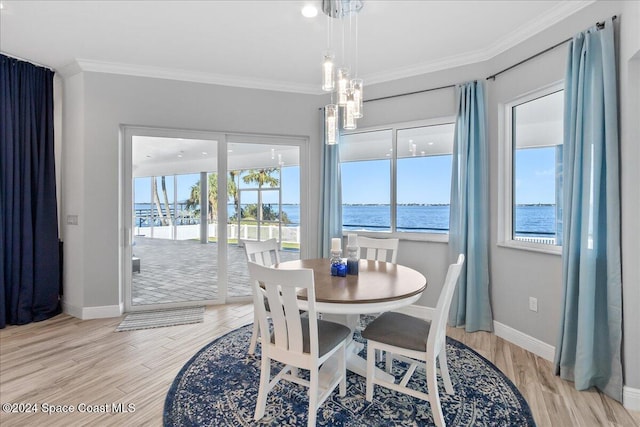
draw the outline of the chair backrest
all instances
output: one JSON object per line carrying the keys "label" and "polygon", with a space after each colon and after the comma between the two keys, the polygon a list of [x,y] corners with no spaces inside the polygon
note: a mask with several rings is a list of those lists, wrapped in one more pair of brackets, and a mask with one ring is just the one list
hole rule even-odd
{"label": "chair backrest", "polygon": [[360,249],[360,258],[362,259],[382,261],[396,263],[399,239],[395,238],[370,238],[362,236],[357,236],[357,243]]}
{"label": "chair backrest", "polygon": [[[253,289],[254,307],[257,311],[261,334],[263,352],[276,353],[295,357],[297,354],[302,355],[303,351],[303,331],[302,320],[298,304],[298,293],[301,289],[306,291],[308,305],[307,309],[309,326],[310,356],[318,357],[319,350],[313,269],[277,269],[263,266],[253,262],[248,262],[249,270]],[[270,308],[269,316],[273,321],[274,343],[271,343],[270,330],[266,310],[261,298],[266,295]]]}
{"label": "chair backrest", "polygon": [[279,246],[277,241],[275,238],[264,241],[242,241],[248,261],[257,263],[261,265],[271,266],[280,262],[279,251]]}
{"label": "chair backrest", "polygon": [[445,344],[447,319],[452,300],[465,259],[464,254],[460,254],[456,263],[449,266],[442,291],[438,300],[434,315],[432,317],[427,344],[427,352],[434,355],[438,354]]}

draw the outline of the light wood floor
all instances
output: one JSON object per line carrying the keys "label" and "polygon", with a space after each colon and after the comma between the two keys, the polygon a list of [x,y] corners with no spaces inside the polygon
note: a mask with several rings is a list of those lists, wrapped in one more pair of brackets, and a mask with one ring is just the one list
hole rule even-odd
{"label": "light wood floor", "polygon": [[[161,426],[164,400],[169,387],[182,366],[200,349],[215,338],[254,320],[250,303],[207,307],[204,323],[128,332],[113,332],[121,318],[82,321],[63,314],[49,320],[22,326],[10,326],[0,331],[0,403],[39,403],[38,413],[13,414],[0,411],[0,426],[84,426],[88,425],[111,426]],[[538,426],[640,426],[640,413],[629,413],[618,403],[594,391],[576,392],[571,385],[552,375],[552,364],[489,333],[468,334],[458,329],[449,329],[449,335],[471,347],[498,366],[516,385],[527,400]],[[111,405],[120,403],[133,406],[134,411],[126,413],[79,413],[83,405]],[[72,406],[74,413],[42,414],[43,404]]]}

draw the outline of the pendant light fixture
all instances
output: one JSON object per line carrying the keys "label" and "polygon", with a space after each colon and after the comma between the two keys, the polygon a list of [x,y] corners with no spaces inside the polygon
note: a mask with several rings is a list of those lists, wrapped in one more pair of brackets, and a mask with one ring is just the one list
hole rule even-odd
{"label": "pendant light fixture", "polygon": [[[325,106],[325,140],[327,144],[336,144],[338,140],[340,122],[344,130],[352,130],[357,128],[357,119],[363,117],[363,80],[358,78],[357,59],[358,30],[357,23],[357,15],[363,5],[362,0],[323,0],[322,7],[323,11],[328,18],[328,50],[324,52],[322,66],[322,89],[331,93],[331,103]],[[336,56],[333,48],[333,28],[334,20],[338,20],[342,29],[342,35],[341,45],[342,51],[340,67],[336,65]],[[352,56],[354,60],[354,66],[352,69],[347,62],[347,56]],[[350,55],[347,55],[345,45],[347,45]],[[348,35],[345,34],[348,19]],[[353,23],[355,19],[355,37]],[[350,77],[353,69],[353,79]]]}

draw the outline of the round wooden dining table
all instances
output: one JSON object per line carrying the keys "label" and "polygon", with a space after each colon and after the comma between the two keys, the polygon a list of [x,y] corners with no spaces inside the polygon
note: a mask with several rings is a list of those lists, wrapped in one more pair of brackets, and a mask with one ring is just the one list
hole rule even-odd
{"label": "round wooden dining table", "polygon": [[[276,264],[273,268],[286,269],[311,269],[314,273],[314,286],[316,301],[316,312],[321,313],[322,319],[338,322],[347,326],[354,332],[358,324],[360,314],[371,314],[394,310],[412,304],[418,300],[427,286],[426,277],[419,272],[403,265],[371,260],[359,260],[359,275],[331,276],[329,259],[320,258],[288,261]],[[352,339],[347,346],[347,369],[366,377],[366,361],[358,355],[364,346]],[[299,308],[306,310],[306,292],[299,295]],[[379,370],[375,376],[389,376],[386,372]]]}

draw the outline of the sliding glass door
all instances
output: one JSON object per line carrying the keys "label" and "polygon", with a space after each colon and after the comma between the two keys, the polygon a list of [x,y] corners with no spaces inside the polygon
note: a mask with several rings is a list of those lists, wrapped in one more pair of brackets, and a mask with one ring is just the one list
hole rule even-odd
{"label": "sliding glass door", "polygon": [[250,289],[242,241],[275,239],[279,242],[283,260],[299,258],[305,241],[303,208],[306,204],[301,188],[303,164],[307,152],[306,139],[266,136],[249,136],[127,127],[124,131],[123,152],[122,220],[124,235],[121,254],[122,276],[125,310],[132,311],[169,307],[220,303],[250,299]]}
{"label": "sliding glass door", "polygon": [[214,189],[207,182],[201,183],[201,171],[217,169],[218,140],[133,135],[131,139],[132,147],[132,208],[134,232],[132,240],[131,276],[127,304],[131,309],[221,301],[217,269],[218,257],[216,245],[209,245],[206,234],[207,228],[200,225],[216,218],[208,214],[211,210],[210,202],[215,202]]}
{"label": "sliding glass door", "polygon": [[235,136],[230,138],[227,148],[228,156],[228,187],[230,191],[228,198],[228,262],[229,278],[228,283],[229,301],[244,299],[250,296],[251,290],[246,284],[249,276],[244,255],[243,242],[275,239],[279,244],[281,260],[299,259],[301,247],[300,194],[300,163],[301,141],[292,141],[285,138]]}

